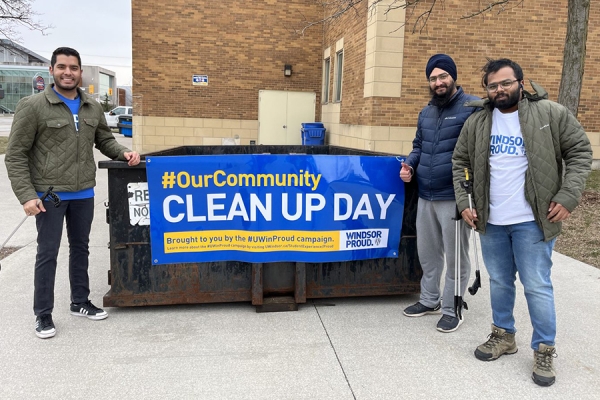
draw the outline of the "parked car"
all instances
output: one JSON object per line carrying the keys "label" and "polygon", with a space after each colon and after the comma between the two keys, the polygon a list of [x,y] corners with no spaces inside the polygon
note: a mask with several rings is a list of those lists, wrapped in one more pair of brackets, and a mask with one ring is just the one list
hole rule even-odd
{"label": "parked car", "polygon": [[119,106],[106,113],[105,114],[106,120],[109,127],[114,128],[118,128],[118,119],[119,115],[129,114],[133,114],[133,108],[130,106]]}
{"label": "parked car", "polygon": [[0,113],[3,114],[14,114],[14,111],[10,109],[3,105],[0,105]]}

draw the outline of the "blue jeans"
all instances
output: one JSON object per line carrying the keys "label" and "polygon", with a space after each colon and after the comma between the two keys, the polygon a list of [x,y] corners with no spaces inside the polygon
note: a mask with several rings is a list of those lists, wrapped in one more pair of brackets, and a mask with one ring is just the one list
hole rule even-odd
{"label": "blue jeans", "polygon": [[515,280],[518,271],[520,281],[523,285],[533,330],[531,347],[537,351],[540,343],[553,346],[555,342],[556,330],[556,320],[553,289],[551,279],[552,255],[555,239],[544,243],[542,231],[535,222],[531,221],[512,225],[503,226],[487,224],[485,235],[480,235],[483,259],[490,278],[490,294],[494,325],[505,330],[509,333],[516,333],[515,323],[513,312],[516,294]]}

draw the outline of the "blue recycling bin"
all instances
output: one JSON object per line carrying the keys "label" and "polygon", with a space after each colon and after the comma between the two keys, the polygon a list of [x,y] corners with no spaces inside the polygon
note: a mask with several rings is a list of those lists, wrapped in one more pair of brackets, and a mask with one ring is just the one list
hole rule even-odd
{"label": "blue recycling bin", "polygon": [[311,123],[302,123],[301,133],[302,137],[302,145],[324,145],[325,137],[325,129],[322,123],[318,122]]}
{"label": "blue recycling bin", "polygon": [[132,115],[125,114],[118,116],[118,122],[117,126],[119,129],[119,133],[122,134],[127,137],[132,137]]}

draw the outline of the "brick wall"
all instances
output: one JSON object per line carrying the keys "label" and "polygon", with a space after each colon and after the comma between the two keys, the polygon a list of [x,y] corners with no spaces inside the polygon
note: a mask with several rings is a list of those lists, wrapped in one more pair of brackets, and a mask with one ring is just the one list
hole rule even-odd
{"label": "brick wall", "polygon": [[[480,0],[446,0],[437,4],[425,27],[413,33],[415,17],[432,4],[425,0],[419,8],[406,12],[410,16],[404,29],[401,97],[364,97],[366,39],[368,4],[364,1],[341,17],[322,26],[312,26],[301,36],[293,31],[306,25],[305,20],[317,20],[328,14],[312,0],[275,1],[269,0],[246,2],[240,1],[132,0],[133,38],[134,111],[137,116],[178,118],[182,121],[171,120],[175,129],[179,124],[206,135],[205,122],[212,126],[219,120],[228,125],[251,121],[254,128],[258,117],[258,90],[300,90],[317,92],[317,104],[321,103],[322,62],[324,49],[331,48],[331,93],[333,89],[336,43],[343,39],[344,48],[343,91],[342,102],[316,108],[316,119],[325,122],[328,129],[328,142],[347,146],[402,153],[410,149],[410,132],[414,130],[418,113],[429,100],[428,86],[423,72],[429,56],[439,52],[449,53],[458,64],[458,83],[469,93],[485,96],[480,84],[480,69],[488,57],[506,57],[514,59],[523,67],[526,79],[532,78],[547,89],[551,99],[556,100],[559,86],[567,13],[566,0],[526,1],[499,14],[495,11],[469,19],[460,18],[480,8]],[[595,93],[600,69],[600,45],[600,7],[592,2],[586,64],[579,117],[594,144],[595,158],[600,159],[600,122],[596,117],[600,97]],[[133,142],[139,151],[152,151],[173,146],[166,144],[190,141],[211,144],[220,137],[206,136],[206,140],[176,138],[181,130],[158,130],[147,124],[151,119],[134,121],[134,135],[142,136]],[[191,77],[195,74],[209,75],[209,86],[192,86]],[[284,78],[283,64],[293,64],[292,78]],[[144,130],[155,135],[151,140],[144,142]],[[258,129],[241,130],[251,137]],[[212,135],[223,133],[217,128],[211,128]]]}
{"label": "brick wall", "polygon": [[[324,48],[331,47],[330,93],[333,93],[334,72],[336,68],[335,63],[336,44],[339,39],[344,38],[344,56],[342,98],[340,114],[340,123],[350,123],[358,125],[371,125],[373,115],[371,105],[364,98],[364,84],[365,54],[367,19],[366,20],[367,6],[366,2],[361,2],[356,8],[337,19],[325,24],[324,39]],[[329,11],[325,11],[326,16]]]}
{"label": "brick wall", "polygon": [[[447,53],[455,59],[458,67],[458,83],[468,93],[485,96],[481,83],[481,68],[488,58],[508,57],[519,63],[524,70],[525,80],[532,79],[544,87],[553,101],[557,99],[561,73],[567,14],[566,0],[559,0],[538,2],[526,1],[499,14],[495,11],[469,19],[460,18],[477,10],[483,4],[478,0],[447,0],[437,4],[425,27],[421,30],[415,24],[415,18],[431,6],[431,1],[424,1],[418,8],[407,10],[408,20],[405,26],[402,90],[400,98],[373,97],[367,98],[362,97],[364,62],[364,38],[368,11],[366,4],[325,27],[324,49],[344,37],[345,64],[344,69],[344,91],[339,113],[340,123],[351,128],[357,126],[372,126],[390,127],[374,136],[368,137],[360,146],[405,153],[410,147],[407,139],[409,126],[414,128],[419,111],[429,100],[428,84],[425,79],[424,70],[428,58],[435,53]],[[595,64],[600,57],[600,6],[591,4],[585,75],[578,118],[588,133],[594,147],[595,159],[600,158],[600,121],[597,117],[600,98],[595,92],[600,71],[600,63]],[[399,131],[391,127],[405,127]],[[338,142],[339,138],[334,136],[333,141]],[[343,135],[341,126],[339,132]]]}
{"label": "brick wall", "polygon": [[[458,67],[458,84],[462,85],[466,92],[481,96],[486,95],[480,85],[481,79],[480,70],[488,58],[509,57],[522,66],[526,79],[531,78],[546,88],[552,100],[556,100],[562,67],[562,51],[565,37],[567,12],[566,1],[523,2],[520,6],[509,9],[499,14],[495,12],[464,20],[459,18],[478,9],[482,4],[479,0],[444,1],[444,8],[438,7],[430,18],[427,27],[420,33],[413,34],[408,32],[406,36],[404,79],[407,83],[403,87],[406,100],[397,105],[404,111],[400,117],[400,125],[410,124],[419,109],[419,104],[424,105],[428,98],[428,87],[425,81],[424,68],[429,56],[439,52],[449,53],[455,60]],[[416,15],[425,10],[426,4],[416,10]],[[405,28],[410,31],[414,27],[410,20]],[[600,126],[589,127],[598,130]]]}
{"label": "brick wall", "polygon": [[[133,58],[133,87],[135,110],[137,116],[256,121],[258,117],[258,90],[295,90],[320,92],[321,68],[322,28],[317,26],[300,36],[294,30],[303,26],[302,18],[317,20],[319,9],[314,2],[306,0],[277,1],[273,0],[253,1],[205,1],[171,0],[167,2],[155,0],[132,0]],[[208,75],[209,86],[192,86],[193,74]],[[287,78],[282,74],[285,63],[293,65],[293,75]],[[156,150],[152,146],[145,150]]]}

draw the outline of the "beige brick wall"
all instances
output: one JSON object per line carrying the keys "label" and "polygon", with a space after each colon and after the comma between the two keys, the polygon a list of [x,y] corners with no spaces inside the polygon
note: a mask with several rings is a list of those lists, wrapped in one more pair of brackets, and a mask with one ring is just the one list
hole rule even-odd
{"label": "beige brick wall", "polygon": [[375,0],[368,0],[372,11],[366,19],[366,40],[364,97],[386,96],[393,97],[401,97],[403,52],[404,48],[404,29],[398,29],[405,20],[405,8],[399,8],[390,9],[396,0],[382,0],[375,4]]}
{"label": "beige brick wall", "polygon": [[238,144],[249,145],[251,140],[256,140],[258,136],[258,121],[225,119],[182,118],[166,117],[153,117],[133,116],[133,144],[137,151],[143,154],[181,146],[222,145],[224,139],[238,139]]}
{"label": "beige brick wall", "polygon": [[326,144],[359,149],[402,155],[408,155],[412,149],[412,142],[415,136],[416,131],[416,127],[403,127],[362,125],[346,124],[340,123],[340,103],[330,103],[322,106],[323,123],[326,128]]}
{"label": "beige brick wall", "polygon": [[594,160],[600,160],[600,132],[587,132],[588,137],[591,143],[593,152],[593,156]]}

